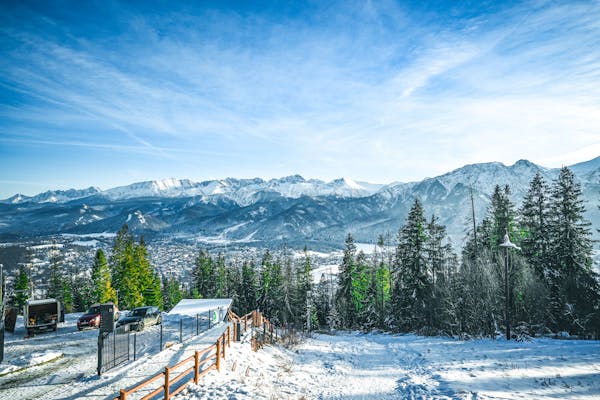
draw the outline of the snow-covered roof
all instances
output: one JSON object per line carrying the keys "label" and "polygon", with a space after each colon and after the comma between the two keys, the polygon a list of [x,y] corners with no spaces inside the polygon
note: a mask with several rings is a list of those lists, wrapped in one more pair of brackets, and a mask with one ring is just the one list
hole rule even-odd
{"label": "snow-covered roof", "polygon": [[171,310],[168,313],[169,316],[176,315],[187,315],[195,317],[198,314],[206,313],[211,310],[215,310],[219,309],[226,310],[232,305],[232,299],[183,299]]}
{"label": "snow-covered roof", "polygon": [[54,303],[58,300],[51,298],[47,298],[49,299],[45,299],[31,300],[27,301],[27,304],[30,305],[34,305],[47,304]]}

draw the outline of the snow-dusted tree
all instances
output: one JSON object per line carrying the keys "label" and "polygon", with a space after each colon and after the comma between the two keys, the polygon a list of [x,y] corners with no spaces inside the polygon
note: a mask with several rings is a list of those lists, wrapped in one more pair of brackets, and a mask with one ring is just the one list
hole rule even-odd
{"label": "snow-dusted tree", "polygon": [[262,312],[269,317],[273,323],[278,324],[283,320],[282,316],[284,312],[281,306],[283,302],[283,276],[280,262],[275,261],[270,251],[266,249],[261,262],[261,273],[259,291],[259,306]]}
{"label": "snow-dusted tree", "polygon": [[549,212],[548,191],[549,189],[540,173],[538,171],[531,182],[529,189],[524,199],[520,212],[520,226],[522,254],[535,271],[540,278],[545,279],[545,267],[549,264],[548,246],[549,234],[548,230],[549,220]]}
{"label": "snow-dusted tree", "polygon": [[336,316],[339,320],[341,327],[350,327],[355,325],[357,321],[357,316],[356,309],[354,305],[353,288],[353,278],[355,274],[356,262],[355,263],[356,248],[353,237],[350,233],[346,236],[345,247],[342,262],[340,266],[338,278],[338,288],[336,293],[335,310]]}
{"label": "snow-dusted tree", "polygon": [[227,273],[225,257],[223,253],[219,253],[217,257],[214,275],[214,288],[215,286],[214,295],[215,298],[222,298],[226,297],[228,290],[227,288],[228,284],[227,277],[228,279]]}
{"label": "snow-dusted tree", "polygon": [[592,271],[592,247],[590,223],[584,219],[585,208],[581,196],[581,188],[570,169],[563,167],[551,189],[549,238],[550,266],[549,274],[551,302],[550,306],[556,329],[569,330],[575,333],[583,333],[597,310],[599,295],[597,275]]}
{"label": "snow-dusted tree", "polygon": [[492,224],[491,230],[491,234],[489,238],[489,248],[494,252],[498,250],[500,245],[503,241],[505,235],[508,231],[509,236],[513,242],[517,242],[518,238],[516,230],[514,204],[510,200],[511,191],[509,186],[505,185],[503,189],[498,185],[496,185],[492,197],[492,201],[489,213],[490,220]]}
{"label": "snow-dusted tree", "polygon": [[420,200],[416,199],[407,217],[406,224],[400,229],[394,262],[394,269],[396,280],[392,294],[392,310],[396,328],[402,331],[408,331],[419,329],[424,326],[427,303],[431,297],[431,283],[428,276],[425,249],[426,239],[426,222],[423,209]]}
{"label": "snow-dusted tree", "polygon": [[[312,299],[315,299],[315,294],[313,293],[312,272],[312,263],[306,245],[303,250],[303,256],[296,269],[296,306],[298,310],[298,320],[303,323],[306,321],[307,305],[307,297],[309,293],[312,293]],[[314,304],[312,306],[314,309]]]}
{"label": "snow-dusted tree", "polygon": [[240,301],[240,313],[245,314],[257,308],[257,284],[254,259],[250,261],[244,261],[242,267],[242,275],[241,279],[240,292],[238,297]]}

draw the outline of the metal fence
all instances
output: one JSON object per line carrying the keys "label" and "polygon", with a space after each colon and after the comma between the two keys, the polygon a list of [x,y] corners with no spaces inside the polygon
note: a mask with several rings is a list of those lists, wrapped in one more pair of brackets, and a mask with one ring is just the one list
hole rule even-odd
{"label": "metal fence", "polygon": [[121,332],[114,331],[106,333],[104,332],[99,332],[98,341],[98,373],[99,375],[130,360],[130,336],[129,332],[119,333]]}
{"label": "metal fence", "polygon": [[227,313],[227,309],[216,309],[193,316],[184,316],[164,318],[159,327],[147,327],[141,332],[130,331],[130,325],[124,325],[116,328],[114,332],[108,334],[99,332],[98,345],[98,375],[129,361],[135,361],[139,354],[150,355],[156,354],[171,344],[185,342],[206,331],[225,319]]}

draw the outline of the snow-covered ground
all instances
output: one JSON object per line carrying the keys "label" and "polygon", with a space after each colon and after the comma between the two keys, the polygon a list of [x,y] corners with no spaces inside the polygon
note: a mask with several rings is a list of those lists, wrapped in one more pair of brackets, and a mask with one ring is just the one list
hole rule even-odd
{"label": "snow-covered ground", "polygon": [[[349,333],[339,332],[334,335],[316,334],[293,347],[267,346],[256,353],[251,350],[248,336],[240,343],[233,343],[220,373],[212,370],[197,386],[191,385],[176,399],[183,400],[227,399],[232,400],[267,399],[570,399],[600,399],[600,342],[568,340],[536,339],[526,342],[487,339],[463,341],[447,338],[404,335]],[[73,325],[77,315],[67,315],[67,322],[55,333],[44,334],[25,340],[16,333],[7,337],[5,362],[0,365],[0,399],[107,399],[117,395],[119,389],[133,386],[171,365],[214,343],[227,325],[221,324],[182,344],[176,344],[157,354],[151,351],[156,344],[155,327],[150,327],[137,337],[143,349],[137,361],[107,372],[100,377],[96,375],[96,349],[97,331],[77,332]]]}
{"label": "snow-covered ground", "polygon": [[[279,347],[267,347],[255,354],[247,346],[234,345],[233,356],[227,362],[227,371],[220,374],[212,373],[197,386],[191,385],[178,399],[182,400],[237,399],[494,399],[600,399],[600,342],[536,339],[530,342],[508,342],[504,340],[482,340],[460,341],[451,339],[402,335],[342,333],[335,335],[318,334],[290,350]],[[232,371],[234,360],[237,367]]]}
{"label": "snow-covered ground", "polygon": [[104,373],[101,377],[97,376],[97,350],[98,330],[77,331],[76,322],[80,314],[66,314],[64,323],[59,324],[57,332],[42,333],[26,340],[22,317],[18,318],[14,334],[6,332],[5,353],[4,361],[0,365],[0,400],[33,399],[56,399],[105,398],[118,394],[119,389],[132,385],[158,372],[182,354],[192,353],[196,349],[200,350],[214,343],[225,328],[225,324],[220,324],[216,327],[207,331],[208,318],[199,321],[199,330],[205,332],[194,338],[196,327],[196,319],[184,319],[182,335],[185,343],[179,345],[180,333],[179,316],[163,315],[163,343],[177,343],[160,353],[160,326],[149,326],[139,333],[131,334],[136,336],[136,354],[137,360]]}

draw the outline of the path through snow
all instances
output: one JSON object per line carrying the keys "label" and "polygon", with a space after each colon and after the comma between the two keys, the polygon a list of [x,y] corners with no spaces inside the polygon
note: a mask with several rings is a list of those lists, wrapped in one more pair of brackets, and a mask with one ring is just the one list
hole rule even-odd
{"label": "path through snow", "polygon": [[[541,339],[521,343],[502,340],[483,340],[461,341],[444,338],[432,338],[409,335],[342,333],[336,335],[315,335],[291,350],[269,345],[257,353],[252,352],[247,345],[234,344],[233,356],[227,360],[226,371],[220,374],[212,373],[197,386],[191,385],[178,400],[202,400],[221,399],[238,400],[261,399],[366,399],[434,399],[600,399],[600,342]],[[232,372],[234,360],[237,364]]]}

